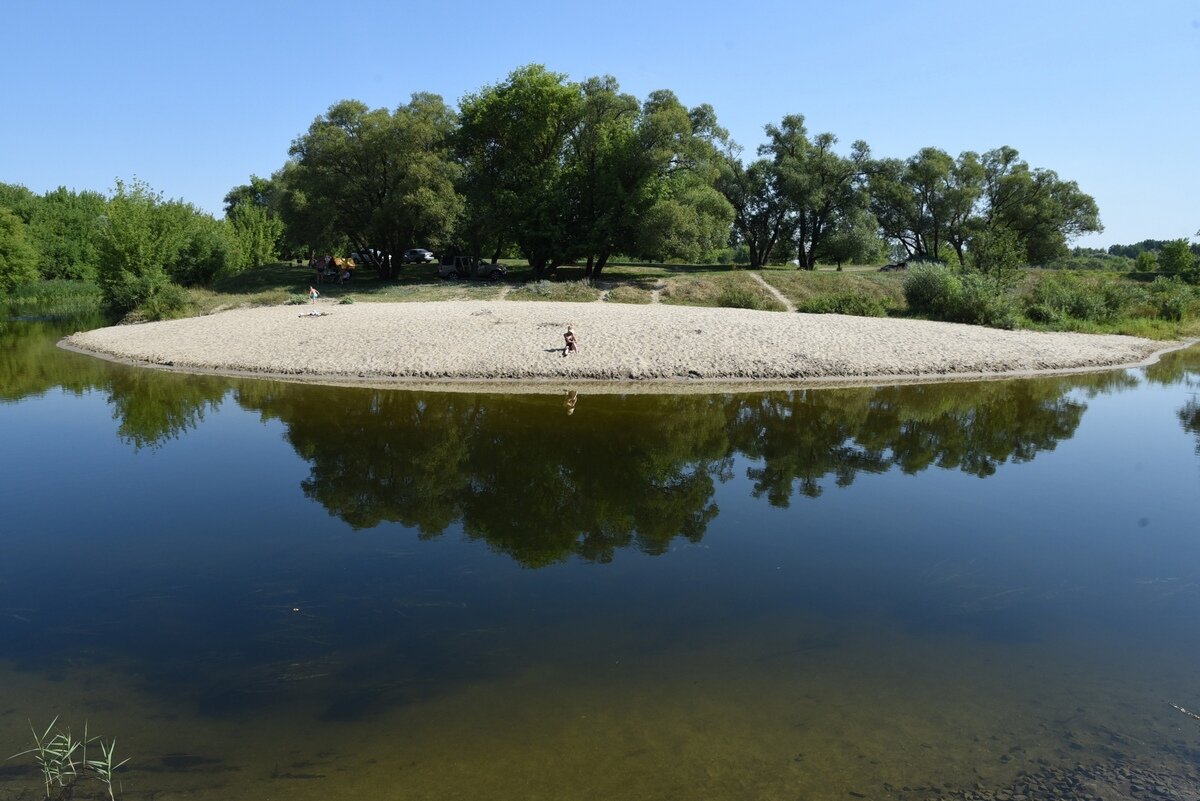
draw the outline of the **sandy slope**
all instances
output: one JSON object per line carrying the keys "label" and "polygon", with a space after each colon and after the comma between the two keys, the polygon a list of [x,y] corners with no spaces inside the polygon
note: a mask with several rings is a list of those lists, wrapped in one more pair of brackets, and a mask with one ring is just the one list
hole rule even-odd
{"label": "sandy slope", "polygon": [[[108,357],[184,369],[380,382],[400,379],[509,380],[750,380],[771,382],[911,376],[922,377],[1035,372],[1125,364],[1143,361],[1165,344],[1131,337],[1000,330],[935,322],[675,306],[494,301],[337,304],[321,301],[319,318],[308,315],[310,307],[286,306],[234,310],[183,320],[106,328],[71,335],[63,345]],[[579,337],[580,353],[564,358],[562,333],[571,322]]]}

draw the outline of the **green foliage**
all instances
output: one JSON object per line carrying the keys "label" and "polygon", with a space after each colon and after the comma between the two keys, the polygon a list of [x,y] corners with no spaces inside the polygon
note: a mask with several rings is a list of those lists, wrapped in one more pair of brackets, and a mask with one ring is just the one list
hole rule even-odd
{"label": "green foliage", "polygon": [[1189,280],[1193,280],[1193,275],[1197,270],[1197,257],[1192,252],[1187,239],[1177,239],[1163,244],[1158,258],[1160,271],[1169,276],[1179,276]]}
{"label": "green foliage", "polygon": [[238,256],[234,270],[239,270],[259,267],[277,260],[279,252],[279,244],[285,228],[284,221],[264,206],[241,202],[226,214],[226,221],[232,240],[236,243]]}
{"label": "green foliage", "polygon": [[981,273],[1001,281],[1009,281],[1013,279],[1017,270],[1024,263],[1025,251],[1016,232],[1006,228],[991,228],[979,232],[970,240],[969,261],[972,267]]}
{"label": "green foliage", "polygon": [[904,282],[905,297],[912,311],[940,320],[1006,328],[1016,327],[1017,319],[1017,302],[1010,283],[994,276],[974,271],[959,273],[949,266],[937,264],[926,264],[910,267]]}
{"label": "green foliage", "polygon": [[143,307],[142,316],[154,319],[175,315],[187,306],[187,296],[173,284],[204,285],[220,274],[232,271],[239,263],[239,255],[224,224],[183,201],[167,201],[143,182],[135,180],[130,185],[118,180],[98,232],[99,269],[98,281],[107,305],[121,314]]}
{"label": "green foliage", "polygon": [[5,307],[20,312],[30,311],[42,315],[68,317],[94,314],[99,310],[102,298],[99,288],[94,283],[70,280],[53,279],[18,285],[3,299]]}
{"label": "green foliage", "polygon": [[920,314],[939,317],[943,314],[947,301],[961,290],[961,281],[955,272],[947,266],[935,263],[921,263],[910,266],[904,278],[904,293],[907,304],[912,311]]}
{"label": "green foliage", "polygon": [[1190,314],[1200,298],[1200,290],[1193,288],[1177,279],[1159,278],[1153,282],[1148,293],[1148,299],[1160,320],[1181,321]]}
{"label": "green foliage", "polygon": [[35,281],[39,278],[38,267],[39,254],[29,237],[26,224],[14,213],[8,209],[0,207],[0,293],[6,293],[18,286]]}
{"label": "green foliage", "polygon": [[62,279],[95,280],[99,260],[97,241],[99,226],[105,212],[106,201],[101,193],[88,191],[76,192],[60,187],[41,197],[34,208],[30,223],[30,230],[40,252],[39,271],[44,279]]}
{"label": "green foliage", "polygon": [[1098,277],[1087,280],[1073,273],[1054,273],[1045,275],[1034,289],[1027,302],[1026,315],[1035,322],[1052,323],[1069,319],[1099,323],[1110,323],[1128,315],[1133,307],[1141,298],[1137,288],[1123,280]]}
{"label": "green foliage", "polygon": [[802,268],[812,270],[823,251],[828,248],[828,240],[840,229],[853,230],[856,216],[868,205],[865,177],[870,170],[870,150],[864,141],[855,141],[848,156],[842,156],[833,151],[838,138],[831,133],[822,133],[809,138],[803,115],[786,115],[778,126],[766,125],[767,143],[760,147],[759,154],[769,156],[776,176],[778,193],[788,208],[789,215],[795,223],[793,240]]}
{"label": "green foliage", "polygon": [[[1059,270],[1092,271],[1127,272],[1135,268],[1135,263],[1127,257],[1092,251],[1084,252],[1077,249],[1072,254],[1055,259],[1042,266],[1046,269]],[[1153,263],[1154,255],[1148,253]]]}
{"label": "green foliage", "polygon": [[1158,258],[1157,254],[1151,251],[1142,251],[1137,254],[1135,261],[1135,268],[1141,272],[1154,272],[1158,266]]}
{"label": "green foliage", "polygon": [[461,168],[450,159],[449,141],[455,117],[439,96],[416,92],[408,103],[391,112],[384,108],[372,110],[359,101],[345,100],[331,106],[326,114],[317,118],[289,150],[295,161],[282,183],[289,195],[283,217],[309,228],[310,237],[329,242],[338,238],[357,249],[377,248],[393,255],[393,261],[380,264],[382,277],[392,277],[400,253],[413,246],[438,247],[448,243],[454,225],[462,210],[462,201],[454,187]]}
{"label": "green foliage", "polygon": [[838,314],[869,317],[887,317],[888,310],[882,299],[855,292],[844,292],[838,294],[814,298],[800,307],[799,311],[808,313],[823,314]]}

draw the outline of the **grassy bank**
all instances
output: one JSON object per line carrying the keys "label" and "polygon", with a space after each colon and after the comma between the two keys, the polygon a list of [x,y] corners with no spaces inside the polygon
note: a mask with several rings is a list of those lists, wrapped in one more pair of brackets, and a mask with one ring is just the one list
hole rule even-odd
{"label": "grassy bank", "polygon": [[[783,311],[781,303],[746,270],[716,265],[609,265],[598,280],[584,279],[582,267],[561,267],[552,279],[535,281],[526,264],[507,262],[509,273],[505,281],[446,281],[438,277],[434,265],[405,266],[397,279],[384,281],[363,269],[346,285],[316,284],[324,298],[349,302],[399,302],[464,300],[564,301],[645,304],[654,302],[705,307],[723,307]],[[1061,270],[1021,270],[1016,281],[1002,288],[1006,325],[1032,329],[1125,334],[1159,339],[1200,338],[1200,287],[1138,275],[1111,272],[1065,273]],[[905,295],[905,272],[882,273],[871,267],[802,271],[780,265],[755,272],[802,312],[939,319],[939,313],[911,309]],[[304,302],[314,274],[304,265],[278,263],[215,281],[210,287],[188,289],[189,315],[208,314],[231,308]],[[81,282],[55,281],[22,287],[2,299],[10,313],[71,314],[98,310],[101,300],[97,287]],[[940,319],[970,319],[969,311]]]}

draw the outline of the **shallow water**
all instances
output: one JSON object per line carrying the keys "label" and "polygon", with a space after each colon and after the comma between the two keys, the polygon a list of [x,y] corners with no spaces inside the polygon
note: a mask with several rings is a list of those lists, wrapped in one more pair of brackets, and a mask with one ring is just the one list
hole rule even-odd
{"label": "shallow water", "polygon": [[[485,395],[323,387],[156,372],[106,363],[53,347],[75,325],[24,319],[0,323],[0,503],[0,751],[17,752],[53,718],[118,739],[124,798],[674,799],[920,797],[1010,783],[1020,772],[1080,764],[1154,766],[1191,793],[1200,756],[1200,724],[1168,706],[1200,707],[1196,622],[1200,604],[1200,349],[1173,354],[1151,368],[1018,381],[688,396]],[[24,758],[0,764],[0,798],[37,797],[38,779]]]}

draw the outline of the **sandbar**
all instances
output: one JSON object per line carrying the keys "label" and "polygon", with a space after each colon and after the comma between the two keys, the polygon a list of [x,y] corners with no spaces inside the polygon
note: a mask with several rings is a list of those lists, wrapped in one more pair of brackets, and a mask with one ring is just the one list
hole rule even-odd
{"label": "sandbar", "polygon": [[[261,376],[330,383],[486,385],[500,391],[514,385],[562,385],[588,381],[612,386],[700,384],[810,385],[983,378],[1100,369],[1143,363],[1178,345],[1127,336],[1005,330],[931,321],[659,305],[498,301],[457,301],[341,304],[322,300],[315,307],[290,305],[234,309],[200,317],[97,329],[73,334],[61,343],[66,348],[124,362],[195,372]],[[579,352],[563,356],[563,332],[570,323],[578,335]]]}

